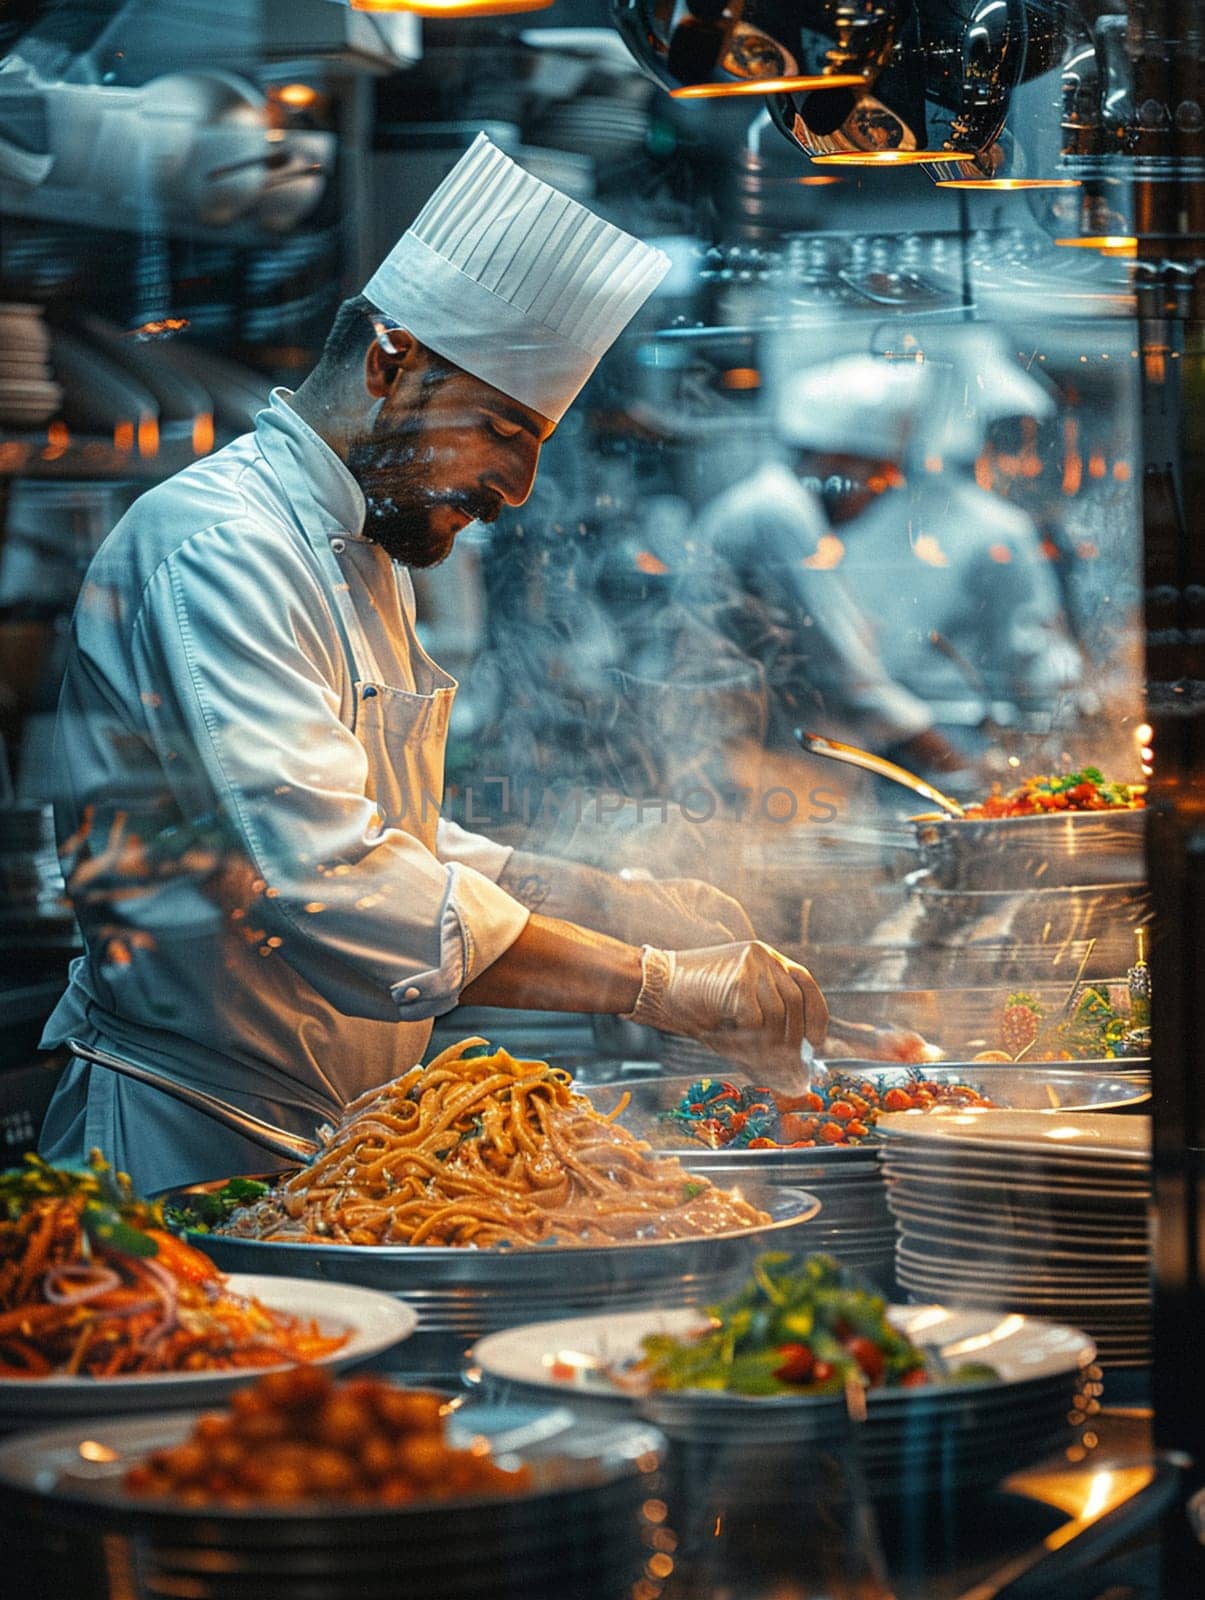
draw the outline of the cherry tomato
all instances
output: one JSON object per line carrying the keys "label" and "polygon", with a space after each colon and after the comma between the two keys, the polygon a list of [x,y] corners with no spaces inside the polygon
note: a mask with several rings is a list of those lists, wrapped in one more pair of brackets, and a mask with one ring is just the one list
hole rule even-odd
{"label": "cherry tomato", "polygon": [[820,1127],[818,1135],[820,1141],[829,1144],[836,1144],[847,1143],[845,1132],[839,1124],[831,1122],[827,1122]]}
{"label": "cherry tomato", "polygon": [[806,1382],[817,1365],[812,1351],[808,1346],[800,1343],[788,1343],[778,1348],[777,1353],[782,1358],[782,1365],[774,1369],[774,1376],[784,1382]]}
{"label": "cherry tomato", "polygon": [[872,1385],[878,1383],[882,1377],[884,1369],[884,1357],[878,1346],[870,1339],[864,1336],[856,1336],[846,1340],[846,1348],[857,1363]]}
{"label": "cherry tomato", "polygon": [[816,1383],[825,1383],[833,1377],[835,1369],[832,1363],[823,1360],[819,1360],[814,1363],[811,1374],[812,1381]]}
{"label": "cherry tomato", "polygon": [[884,1106],[889,1111],[899,1111],[910,1109],[912,1104],[911,1098],[905,1089],[896,1087],[888,1090],[884,1098]]}
{"label": "cherry tomato", "polygon": [[904,1374],[900,1381],[900,1387],[914,1387],[925,1386],[930,1382],[927,1372],[922,1368],[914,1368]]}
{"label": "cherry tomato", "polygon": [[848,1101],[839,1099],[832,1102],[828,1108],[830,1117],[838,1121],[844,1122],[853,1118],[855,1114],[853,1106]]}
{"label": "cherry tomato", "polygon": [[854,1138],[862,1138],[868,1136],[869,1130],[868,1126],[859,1120],[851,1120],[846,1125],[846,1132],[849,1137]]}

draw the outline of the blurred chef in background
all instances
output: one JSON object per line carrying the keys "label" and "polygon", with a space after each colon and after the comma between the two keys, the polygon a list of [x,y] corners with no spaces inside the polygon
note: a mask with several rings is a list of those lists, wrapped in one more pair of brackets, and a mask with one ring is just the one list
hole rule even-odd
{"label": "blurred chef in background", "polygon": [[[76,615],[60,705],[56,758],[59,847],[86,946],[42,1041],[49,1047],[77,1038],[300,1134],[337,1119],[346,1103],[422,1059],[435,1018],[459,1003],[618,1014],[714,1044],[773,1084],[799,1085],[801,1045],[824,1039],[828,1010],[809,972],[758,941],[737,902],[698,881],[633,881],[505,849],[441,820],[444,748],[455,682],[427,656],[416,637],[410,569],[441,562],[464,527],[529,497],[543,444],[603,354],[661,279],[664,257],[523,171],[480,135],[359,295],[341,308],[318,366],[294,394],[277,389],[251,433],[146,493],[119,523],[90,568]],[[77,1060],[69,1066],[49,1110],[40,1143],[48,1159],[77,1164],[96,1145],[144,1191],[264,1166],[264,1154],[226,1119],[198,1114],[157,1088]]]}
{"label": "blurred chef in background", "polygon": [[[884,361],[864,355],[798,374],[780,396],[781,426],[800,447],[799,465],[817,484],[830,520],[844,547],[837,568],[845,594],[855,594],[877,658],[891,682],[924,704],[932,721],[931,737],[959,755],[955,765],[971,769],[1004,730],[1047,733],[1071,707],[1081,670],[1056,581],[1034,524],[1023,512],[975,483],[974,467],[993,422],[1012,417],[1049,418],[1056,408],[1048,392],[1009,358],[1002,338],[993,328],[947,329],[944,339],[926,339],[926,361],[888,369],[914,375],[881,388]],[[867,459],[863,409],[852,397],[877,384],[898,443],[887,461]],[[891,476],[885,492],[872,491]]]}
{"label": "blurred chef in background", "polygon": [[[918,768],[950,773],[964,767],[963,756],[938,733],[926,697],[891,673],[880,648],[876,614],[847,580],[845,524],[864,515],[880,500],[901,506],[902,464],[928,383],[920,366],[856,356],[793,372],[777,387],[773,418],[778,454],[703,508],[692,538],[693,559],[684,571],[677,591],[682,604],[764,671],[770,697],[768,740],[777,748],[793,748],[793,729],[802,726],[855,742]],[[877,616],[895,618],[894,606]]]}

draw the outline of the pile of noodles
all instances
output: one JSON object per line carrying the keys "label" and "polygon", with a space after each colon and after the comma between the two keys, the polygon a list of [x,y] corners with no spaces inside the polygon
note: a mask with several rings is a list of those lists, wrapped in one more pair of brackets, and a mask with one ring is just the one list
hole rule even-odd
{"label": "pile of noodles", "polygon": [[695,1237],[765,1224],[769,1217],[739,1197],[685,1171],[676,1159],[653,1156],[645,1143],[614,1123],[627,1097],[607,1117],[598,1113],[586,1098],[572,1091],[570,1074],[468,1039],[350,1104],[311,1165],[284,1180],[266,1197],[235,1212],[221,1231],[249,1238],[353,1244],[500,1247],[618,1244]]}

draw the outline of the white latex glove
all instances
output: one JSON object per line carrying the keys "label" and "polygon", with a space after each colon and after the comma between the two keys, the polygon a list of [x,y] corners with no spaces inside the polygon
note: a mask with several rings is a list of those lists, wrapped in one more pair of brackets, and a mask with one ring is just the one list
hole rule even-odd
{"label": "white latex glove", "polygon": [[642,952],[642,984],[630,1020],[696,1039],[726,1058],[738,1060],[755,1071],[756,1080],[769,1086],[795,1091],[807,1086],[808,1075],[800,1059],[804,1038],[814,1045],[822,1041],[828,1028],[828,1007],[811,973],[762,942],[754,941],[681,952],[667,951],[645,945]]}

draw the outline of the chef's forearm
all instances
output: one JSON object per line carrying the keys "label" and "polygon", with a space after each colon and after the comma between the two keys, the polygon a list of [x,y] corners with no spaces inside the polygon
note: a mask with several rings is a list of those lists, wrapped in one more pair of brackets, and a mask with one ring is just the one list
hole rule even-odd
{"label": "chef's forearm", "polygon": [[641,985],[641,953],[638,948],[567,922],[533,914],[514,943],[460,992],[462,1003],[502,1007],[626,1015],[634,1008]]}

